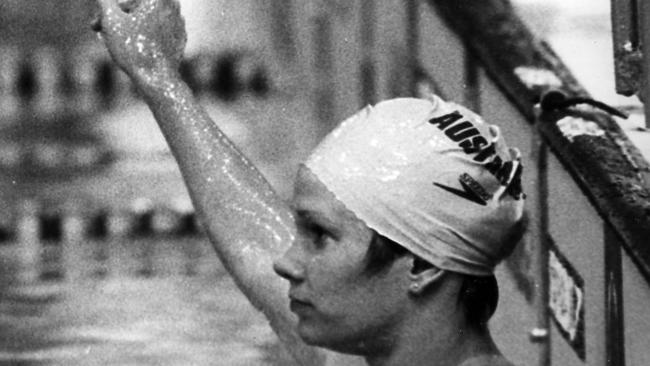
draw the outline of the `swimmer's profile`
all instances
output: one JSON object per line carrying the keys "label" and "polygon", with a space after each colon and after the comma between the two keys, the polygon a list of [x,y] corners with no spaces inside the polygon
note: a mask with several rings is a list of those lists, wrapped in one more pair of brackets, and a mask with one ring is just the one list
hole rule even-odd
{"label": "swimmer's profile", "polygon": [[151,109],[177,161],[194,203],[216,252],[244,294],[269,319],[270,324],[298,364],[307,366],[330,365],[410,366],[510,366],[492,340],[487,324],[499,297],[493,268],[508,254],[524,230],[521,160],[517,150],[508,148],[500,131],[467,109],[434,96],[426,99],[403,98],[386,101],[364,109],[347,120],[326,138],[299,169],[291,203],[281,200],[257,169],[223,133],[196,100],[178,73],[186,40],[184,23],[177,0],[140,0],[127,12],[114,0],[97,0],[102,10],[98,28],[114,61],[128,74]]}

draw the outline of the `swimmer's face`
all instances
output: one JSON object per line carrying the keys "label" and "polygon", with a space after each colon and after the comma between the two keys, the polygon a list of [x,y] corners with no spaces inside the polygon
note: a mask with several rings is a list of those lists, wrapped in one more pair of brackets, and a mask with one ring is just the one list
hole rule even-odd
{"label": "swimmer's face", "polygon": [[334,196],[307,168],[301,167],[298,173],[293,201],[293,205],[299,234],[289,250],[274,265],[276,272],[290,282],[291,310],[298,315],[298,332],[306,343],[329,348],[346,353],[365,354],[383,349],[382,342],[389,341],[391,332],[405,313],[410,264],[406,258],[397,259],[390,268],[377,274],[368,275],[364,270],[366,265],[365,258],[372,236],[372,231],[339,201]]}

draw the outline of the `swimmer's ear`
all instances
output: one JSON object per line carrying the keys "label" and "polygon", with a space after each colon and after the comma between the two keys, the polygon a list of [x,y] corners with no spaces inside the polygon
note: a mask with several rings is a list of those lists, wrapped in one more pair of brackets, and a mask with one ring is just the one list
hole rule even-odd
{"label": "swimmer's ear", "polygon": [[439,282],[446,272],[426,262],[419,258],[415,257],[413,260],[413,264],[409,276],[410,283],[409,286],[409,293],[413,295],[419,295],[428,289],[432,287],[432,285]]}

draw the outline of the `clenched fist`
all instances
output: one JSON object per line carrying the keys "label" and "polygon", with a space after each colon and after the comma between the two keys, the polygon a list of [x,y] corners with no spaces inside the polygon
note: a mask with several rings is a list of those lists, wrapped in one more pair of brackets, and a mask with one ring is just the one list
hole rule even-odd
{"label": "clenched fist", "polygon": [[111,0],[96,0],[101,8],[101,14],[92,27],[100,33],[113,59],[138,85],[154,86],[164,78],[176,75],[182,59],[187,38],[184,20],[180,13],[180,6],[177,0],[129,0],[125,1]]}

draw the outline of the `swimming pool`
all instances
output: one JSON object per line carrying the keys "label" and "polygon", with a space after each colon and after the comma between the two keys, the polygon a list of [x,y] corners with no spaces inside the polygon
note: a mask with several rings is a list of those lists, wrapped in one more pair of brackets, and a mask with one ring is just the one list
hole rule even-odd
{"label": "swimming pool", "polygon": [[2,247],[5,289],[0,304],[0,365],[184,365],[242,365],[291,365],[290,361],[263,316],[253,308],[238,290],[205,240],[201,238],[169,238],[80,243],[78,250],[79,259],[74,266],[67,268],[68,279],[56,271],[62,257],[61,246],[45,246],[41,253],[40,280],[28,285],[19,285],[8,280],[12,247]]}

